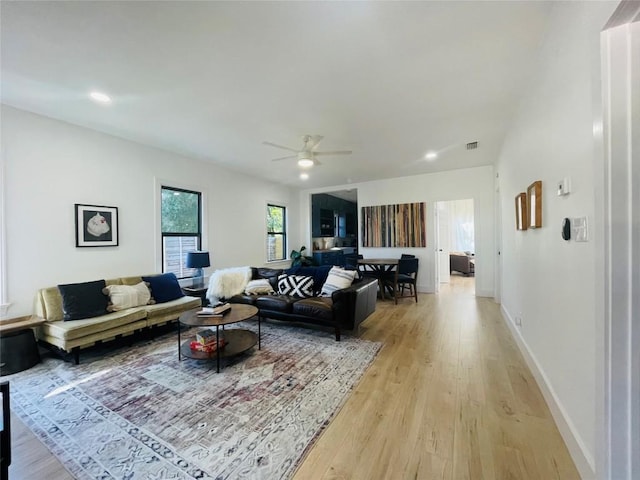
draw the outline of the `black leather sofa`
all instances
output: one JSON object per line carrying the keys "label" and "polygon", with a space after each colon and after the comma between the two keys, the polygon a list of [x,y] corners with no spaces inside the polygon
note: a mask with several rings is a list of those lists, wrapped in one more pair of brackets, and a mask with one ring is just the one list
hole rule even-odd
{"label": "black leather sofa", "polygon": [[375,309],[377,294],[377,280],[370,278],[356,278],[350,287],[334,291],[331,297],[322,297],[318,296],[331,266],[320,266],[318,267],[295,267],[288,270],[252,267],[252,279],[267,278],[276,292],[279,290],[277,284],[278,276],[284,273],[295,275],[314,276],[314,297],[309,298],[299,298],[283,295],[237,295],[227,300],[233,303],[242,303],[255,305],[258,309],[261,319],[267,318],[271,319],[319,325],[334,328],[336,341],[340,340],[341,331],[346,330],[357,332],[359,326]]}

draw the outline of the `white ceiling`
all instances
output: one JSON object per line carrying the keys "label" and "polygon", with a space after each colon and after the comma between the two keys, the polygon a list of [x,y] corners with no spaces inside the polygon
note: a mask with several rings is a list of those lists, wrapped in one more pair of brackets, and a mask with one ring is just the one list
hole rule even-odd
{"label": "white ceiling", "polygon": [[[60,2],[1,2],[1,87],[2,103],[211,162],[291,186],[313,188],[489,164],[495,161],[504,135],[535,65],[551,2],[530,1],[320,2],[158,2],[144,1]],[[311,168],[309,181],[299,181],[296,160],[271,162],[288,152],[262,144],[264,140],[300,148],[304,134],[325,135],[319,150],[353,150],[352,156],[321,156],[322,165]],[[87,92],[98,89],[112,95],[113,103],[105,108],[88,100]],[[439,152],[438,160],[427,162],[423,157],[430,149]],[[479,149],[466,151],[465,143],[479,141]]]}

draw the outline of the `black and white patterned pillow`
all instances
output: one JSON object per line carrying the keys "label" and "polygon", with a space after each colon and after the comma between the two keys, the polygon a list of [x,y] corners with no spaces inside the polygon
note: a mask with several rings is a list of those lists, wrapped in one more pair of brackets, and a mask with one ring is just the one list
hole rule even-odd
{"label": "black and white patterned pillow", "polygon": [[278,277],[278,290],[280,294],[300,298],[308,298],[313,296],[313,278],[307,276],[289,275],[283,274]]}

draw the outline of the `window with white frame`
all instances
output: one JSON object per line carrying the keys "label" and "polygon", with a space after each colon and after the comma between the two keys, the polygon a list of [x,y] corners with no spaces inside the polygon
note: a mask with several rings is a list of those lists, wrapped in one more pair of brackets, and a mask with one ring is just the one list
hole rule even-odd
{"label": "window with white frame", "polygon": [[201,192],[166,186],[161,186],[161,225],[162,247],[162,272],[172,272],[179,278],[194,277],[195,269],[186,268],[185,264],[187,252],[201,249],[202,239],[202,196]]}
{"label": "window with white frame", "polygon": [[286,207],[273,204],[267,204],[267,262],[285,260],[287,247],[286,243]]}

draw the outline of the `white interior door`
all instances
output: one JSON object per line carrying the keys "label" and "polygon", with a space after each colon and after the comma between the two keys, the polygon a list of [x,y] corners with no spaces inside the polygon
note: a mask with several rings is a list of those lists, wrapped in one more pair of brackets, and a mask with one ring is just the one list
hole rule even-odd
{"label": "white interior door", "polygon": [[449,231],[450,227],[449,222],[449,215],[447,206],[447,202],[437,202],[436,208],[437,210],[437,249],[439,278],[437,280],[437,284],[450,282],[449,258],[450,246],[450,236]]}

